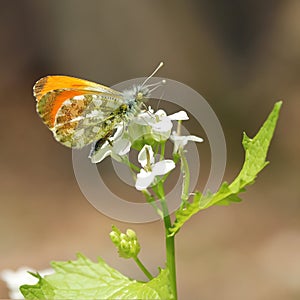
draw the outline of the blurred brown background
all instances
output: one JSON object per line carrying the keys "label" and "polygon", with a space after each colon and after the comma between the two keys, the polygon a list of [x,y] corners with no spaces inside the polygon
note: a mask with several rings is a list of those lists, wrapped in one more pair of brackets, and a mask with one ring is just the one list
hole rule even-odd
{"label": "blurred brown background", "polygon": [[[244,203],[227,207],[212,208],[194,217],[179,234],[177,240],[178,286],[180,299],[231,300],[300,299],[300,224],[299,157],[300,37],[300,0],[190,1],[22,1],[2,0],[0,14],[0,90],[1,94],[0,125],[0,177],[1,195],[0,224],[0,270],[27,265],[39,269],[48,267],[49,261],[73,259],[78,250],[93,259],[100,256],[126,274],[144,279],[133,263],[116,258],[117,254],[108,237],[112,223],[124,230],[129,226],[138,232],[142,246],[141,258],[155,274],[156,266],[164,264],[164,248],[162,223],[158,222],[140,225],[124,224],[110,219],[96,211],[79,191],[72,169],[71,151],[57,143],[36,114],[32,86],[37,79],[48,74],[65,74],[88,79],[108,85],[136,77],[146,76],[161,59],[166,65],[157,75],[185,83],[203,95],[217,114],[224,130],[228,149],[228,164],[225,179],[230,181],[239,170],[243,160],[241,133],[245,130],[251,137],[257,131],[277,100],[284,99],[282,111],[268,157],[271,163],[260,175],[256,184],[243,195]],[[0,298],[8,297],[5,285],[0,280]]]}

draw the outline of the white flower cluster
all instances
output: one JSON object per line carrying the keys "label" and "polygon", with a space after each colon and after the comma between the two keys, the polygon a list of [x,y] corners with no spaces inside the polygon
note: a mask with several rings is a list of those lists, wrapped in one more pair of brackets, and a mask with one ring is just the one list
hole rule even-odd
{"label": "white flower cluster", "polygon": [[[125,129],[124,124],[120,124],[113,136],[106,140],[103,140],[101,145],[93,144],[90,157],[92,163],[98,163],[108,156],[110,156],[117,161],[122,162],[124,158],[129,152],[134,142],[140,140],[147,141],[147,137],[152,139],[150,140],[160,143],[166,142],[169,138],[174,144],[173,153],[177,153],[181,149],[190,141],[201,142],[204,140],[193,135],[185,136],[180,135],[178,132],[172,131],[173,125],[173,121],[179,121],[179,122],[190,119],[185,111],[180,111],[171,115],[167,115],[165,111],[159,110],[155,112],[150,107],[147,111],[141,113],[131,121]],[[141,166],[140,172],[138,173],[135,186],[137,190],[145,190],[154,183],[157,176],[166,174],[175,168],[175,162],[170,159],[166,159],[155,162],[155,157],[152,147],[146,142],[138,154],[138,160]]]}

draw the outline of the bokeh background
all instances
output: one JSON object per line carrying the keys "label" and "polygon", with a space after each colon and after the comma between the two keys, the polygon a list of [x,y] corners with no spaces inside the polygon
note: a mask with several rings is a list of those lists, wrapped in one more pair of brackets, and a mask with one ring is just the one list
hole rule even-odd
{"label": "bokeh background", "polygon": [[[125,230],[128,226],[136,230],[142,245],[141,258],[155,274],[158,266],[164,263],[163,229],[161,222],[137,225],[120,223],[101,214],[93,208],[80,192],[73,173],[71,151],[54,141],[50,132],[42,123],[35,111],[35,101],[32,95],[32,86],[37,79],[48,74],[67,74],[110,85],[132,78],[146,76],[163,59],[165,66],[158,75],[185,83],[203,95],[208,101],[220,120],[226,137],[228,152],[228,164],[224,180],[232,180],[243,163],[243,151],[240,143],[243,131],[253,136],[267,116],[276,101],[280,99],[284,101],[279,121],[268,157],[271,163],[260,175],[256,183],[243,196],[244,202],[227,207],[215,207],[201,213],[188,222],[177,238],[178,287],[180,299],[231,300],[300,299],[300,198],[299,179],[300,45],[300,0],[190,1],[40,1],[34,0],[22,1],[2,0],[0,14],[0,90],[1,94],[0,123],[0,184],[1,188],[0,231],[0,270],[7,268],[15,269],[24,265],[39,269],[47,268],[49,261],[74,259],[76,252],[80,251],[94,260],[100,256],[127,275],[145,279],[133,262],[120,260],[108,236],[112,223]],[[4,283],[0,281],[0,298],[8,298],[8,293]]]}

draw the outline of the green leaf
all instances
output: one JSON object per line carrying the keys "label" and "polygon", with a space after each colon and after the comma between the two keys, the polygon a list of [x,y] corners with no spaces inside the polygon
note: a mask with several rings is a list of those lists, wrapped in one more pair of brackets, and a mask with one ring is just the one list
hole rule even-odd
{"label": "green leaf", "polygon": [[52,266],[55,271],[54,274],[48,275],[43,278],[38,274],[33,275],[40,279],[36,285],[24,285],[19,288],[26,299],[116,299],[172,299],[172,295],[170,295],[169,288],[168,273],[167,269],[161,270],[158,276],[147,283],[139,282],[130,279],[106,264],[100,257],[97,264],[91,261],[80,253],[75,261],[59,262],[52,262]]}
{"label": "green leaf", "polygon": [[228,205],[233,202],[240,202],[241,200],[238,195],[240,193],[245,191],[245,187],[253,184],[255,179],[260,171],[268,164],[266,158],[268,150],[276,125],[282,103],[280,100],[275,105],[269,116],[259,131],[253,139],[249,138],[244,132],[242,143],[245,151],[245,160],[242,168],[240,172],[233,182],[229,185],[228,183],[224,182],[215,194],[208,193],[203,196],[198,192],[196,193],[192,202],[187,203],[176,212],[176,220],[173,225],[169,230],[170,232],[170,236],[175,235],[185,222],[191,218],[196,213],[213,205]]}

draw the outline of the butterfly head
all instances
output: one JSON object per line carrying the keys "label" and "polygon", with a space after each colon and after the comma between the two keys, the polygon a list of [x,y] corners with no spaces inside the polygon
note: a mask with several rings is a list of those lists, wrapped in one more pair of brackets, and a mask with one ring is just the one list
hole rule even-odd
{"label": "butterfly head", "polygon": [[144,101],[150,96],[150,92],[148,88],[144,86],[143,88],[141,85],[136,85],[138,86],[134,86],[130,89],[123,91],[123,96],[124,98],[126,103],[130,106],[135,105],[133,104],[138,104]]}
{"label": "butterfly head", "polygon": [[135,96],[137,102],[143,101],[143,100],[149,96],[150,92],[148,88],[146,87],[144,87],[140,86],[142,87],[137,87],[137,92]]}
{"label": "butterfly head", "polygon": [[146,78],[144,82],[140,85],[134,86],[131,90],[127,90],[123,92],[123,94],[125,101],[129,104],[127,105],[131,106],[135,104],[139,104],[142,103],[145,99],[149,98],[151,92],[153,91],[160,86],[165,83],[164,79],[162,82],[151,84],[146,85],[146,84],[155,74],[163,65],[162,61],[152,73],[151,75]]}

